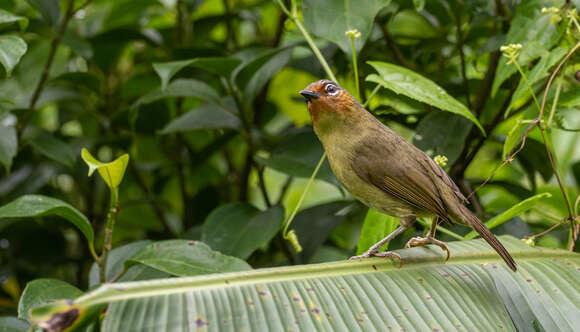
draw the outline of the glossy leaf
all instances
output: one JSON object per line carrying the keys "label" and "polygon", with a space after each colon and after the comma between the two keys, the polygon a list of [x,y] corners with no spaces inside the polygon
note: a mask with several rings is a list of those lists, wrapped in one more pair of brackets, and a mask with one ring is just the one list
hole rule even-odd
{"label": "glossy leaf", "polygon": [[[507,34],[505,44],[522,44],[520,55],[517,60],[521,66],[525,66],[540,56],[544,56],[549,49],[557,44],[563,31],[563,29],[550,22],[550,15],[541,13],[542,7],[550,7],[554,5],[553,1],[545,0],[529,0],[521,3],[518,7],[514,17],[510,24],[510,28]],[[492,86],[491,96],[494,97],[502,83],[518,71],[513,64],[507,64],[508,58],[502,56],[500,60]]]}
{"label": "glossy leaf", "polygon": [[198,58],[192,59],[158,63],[153,63],[153,68],[159,76],[161,80],[162,89],[165,89],[173,76],[182,69],[188,66],[196,67],[221,76],[228,77],[241,62],[242,61],[236,58],[218,57],[212,58]]}
{"label": "glossy leaf", "polygon": [[16,15],[12,13],[2,9],[0,9],[0,25],[6,25],[12,23],[18,23],[20,27],[21,30],[24,30],[28,24],[28,19],[25,17]]}
{"label": "glossy leaf", "polygon": [[378,11],[389,4],[391,0],[366,0],[362,6],[358,1],[346,0],[305,0],[301,2],[305,26],[316,35],[325,39],[333,42],[339,46],[343,52],[350,55],[352,52],[351,42],[350,38],[345,35],[346,31],[356,29],[361,33],[361,37],[355,40],[355,47],[358,52],[365,43],[371,32],[374,19]]}
{"label": "glossy leaf", "polygon": [[45,131],[39,130],[35,130],[32,134],[29,130],[29,135],[26,137],[33,148],[45,156],[68,167],[73,167],[76,161],[76,154],[68,144],[57,138]]}
{"label": "glossy leaf", "polygon": [[15,157],[18,149],[18,144],[16,128],[15,129],[16,121],[16,117],[9,113],[0,113],[0,163],[4,166],[8,173],[11,167],[13,158]]}
{"label": "glossy leaf", "polygon": [[202,242],[186,240],[166,240],[152,243],[142,248],[125,262],[126,269],[138,264],[142,264],[175,276],[191,276],[205,274],[251,270],[251,266],[244,261],[235,257],[224,255],[216,251],[211,250],[211,248]]}
{"label": "glossy leaf", "polygon": [[[204,276],[104,285],[67,305],[60,302],[36,310],[43,315],[32,316],[37,322],[47,321],[53,315],[80,308],[84,309],[111,303],[103,322],[103,329],[109,332],[122,331],[129,329],[183,331],[194,327],[217,331],[242,328],[249,330],[282,330],[299,327],[304,330],[381,330],[389,327],[394,330],[457,330],[514,331],[522,326],[537,325],[553,330],[573,330],[577,323],[580,310],[580,279],[575,277],[580,260],[580,255],[568,251],[530,247],[512,237],[500,237],[518,264],[519,272],[515,273],[507,269],[497,254],[482,240],[454,242],[448,243],[452,254],[448,262],[443,264],[444,254],[428,247],[398,250],[404,263],[401,269],[397,261],[376,258],[370,259],[274,268]],[[517,311],[525,313],[524,317],[517,317]]]}
{"label": "glossy leaf", "polygon": [[162,99],[176,97],[194,97],[204,101],[212,102],[218,104],[220,103],[219,96],[215,90],[205,83],[194,79],[178,79],[173,81],[164,89],[159,88],[145,95],[135,102],[132,106],[133,109],[137,108],[141,105],[150,103]]}
{"label": "glossy leaf", "polygon": [[262,52],[255,58],[248,62],[241,65],[235,75],[235,80],[236,84],[244,93],[245,98],[247,101],[251,101],[271,78],[275,74],[287,64],[291,57],[293,48],[297,44],[290,44],[279,48]]}
{"label": "glossy leaf", "polygon": [[454,98],[434,82],[408,69],[388,63],[375,61],[369,61],[368,63],[379,73],[369,75],[366,80],[379,84],[385,88],[435,107],[439,109],[461,115],[469,119],[485,134],[483,128],[479,122],[467,107]]}
{"label": "glossy leaf", "polygon": [[388,31],[395,37],[400,37],[418,39],[423,39],[434,38],[438,36],[437,30],[433,26],[426,18],[415,10],[410,9],[406,9],[397,13],[388,23]]}
{"label": "glossy leaf", "polygon": [[230,111],[221,106],[214,104],[204,104],[178,117],[173,120],[166,125],[161,132],[163,134],[167,134],[179,132],[184,132],[203,129],[241,129],[241,122],[239,118]]}
{"label": "glossy leaf", "polygon": [[113,161],[108,163],[104,163],[97,160],[91,155],[89,151],[83,148],[81,154],[82,158],[89,167],[88,176],[90,176],[97,170],[103,179],[111,189],[117,188],[121,182],[124,176],[126,168],[128,164],[129,160],[129,154],[124,154]]}
{"label": "glossy leaf", "polygon": [[18,316],[22,319],[29,319],[29,310],[37,306],[42,305],[55,300],[62,299],[74,299],[83,294],[83,292],[76,287],[66,282],[56,279],[35,279],[27,284],[21,296],[18,308]]}
{"label": "glossy leaf", "polygon": [[37,195],[25,195],[1,207],[0,208],[0,219],[30,218],[55,215],[63,218],[70,222],[80,230],[87,239],[90,250],[93,251],[94,232],[89,221],[85,216],[72,206],[67,203],[57,199],[45,196]]}
{"label": "glossy leaf", "polygon": [[27,0],[30,5],[40,12],[45,21],[54,27],[59,22],[60,12],[60,4],[58,0]]}
{"label": "glossy leaf", "polygon": [[[124,268],[125,262],[127,260],[142,248],[150,244],[151,240],[145,240],[141,241],[138,241],[123,245],[112,249],[109,253],[107,261],[106,276],[106,280],[112,280],[122,272]],[[100,283],[99,278],[99,268],[97,264],[93,262],[89,275],[89,286],[92,287],[97,285]],[[124,279],[124,281],[135,280],[133,279]]]}
{"label": "glossy leaf", "polygon": [[3,66],[8,76],[9,76],[14,68],[18,63],[27,50],[27,45],[24,40],[19,37],[11,35],[0,35],[0,62]]}
{"label": "glossy leaf", "polygon": [[[537,202],[539,200],[551,197],[552,195],[548,193],[541,193],[526,199],[507,210],[500,214],[488,220],[485,224],[490,230],[502,224],[516,216],[528,210],[532,209]],[[472,239],[479,235],[476,231],[472,231],[463,237],[467,240]]]}
{"label": "glossy leaf", "polygon": [[425,116],[419,123],[413,137],[413,144],[428,154],[432,158],[438,155],[444,156],[448,158],[447,165],[453,165],[459,156],[464,146],[468,134],[472,127],[471,123],[466,119],[457,115],[445,112],[432,112]]}
{"label": "glossy leaf", "polygon": [[[549,74],[548,70],[559,62],[568,52],[567,48],[557,47],[545,55],[541,59],[526,76],[527,76],[527,80],[531,86],[538,82]],[[506,117],[508,116],[512,108],[523,105],[527,99],[531,98],[528,86],[523,78],[519,83],[517,88],[512,96],[510,105],[506,111]]]}
{"label": "glossy leaf", "polygon": [[[399,225],[398,218],[386,215],[373,209],[369,209],[363,223],[360,239],[358,241],[356,254],[359,255],[365,252],[373,245],[395,230],[398,225]],[[383,251],[388,249],[388,242],[379,250]]]}
{"label": "glossy leaf", "polygon": [[279,230],[284,217],[284,209],[280,206],[275,206],[265,211],[261,211],[246,203],[231,203],[219,207],[212,211],[203,224],[202,233],[202,241],[215,250],[223,253],[244,259],[248,258],[255,250],[266,246]]}

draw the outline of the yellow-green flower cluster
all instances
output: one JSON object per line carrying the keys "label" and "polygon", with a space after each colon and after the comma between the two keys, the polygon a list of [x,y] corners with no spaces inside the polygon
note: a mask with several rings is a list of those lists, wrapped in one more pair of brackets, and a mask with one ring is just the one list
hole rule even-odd
{"label": "yellow-green flower cluster", "polygon": [[542,8],[541,12],[545,14],[550,14],[550,23],[555,24],[559,23],[562,19],[560,12],[560,9],[556,7],[547,7],[549,8],[543,7],[545,8]]}
{"label": "yellow-green flower cluster", "polygon": [[509,61],[506,63],[509,64],[514,63],[518,56],[519,56],[519,52],[523,45],[519,44],[508,44],[510,45],[505,45],[500,47],[500,51],[502,52],[505,57],[509,58]]}
{"label": "yellow-green flower cluster", "polygon": [[356,29],[350,29],[352,30],[347,30],[345,33],[345,35],[351,38],[359,38],[361,37],[361,33]]}
{"label": "yellow-green flower cluster", "polygon": [[438,155],[433,158],[433,160],[441,167],[445,167],[447,165],[448,159],[446,156]]}

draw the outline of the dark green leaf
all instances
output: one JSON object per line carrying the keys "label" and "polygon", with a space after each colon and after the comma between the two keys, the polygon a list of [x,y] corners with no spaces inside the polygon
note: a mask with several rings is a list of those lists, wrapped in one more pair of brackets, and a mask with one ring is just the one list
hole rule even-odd
{"label": "dark green leaf", "polygon": [[46,22],[55,27],[59,21],[60,13],[60,4],[58,0],[26,0],[37,10],[38,10]]}
{"label": "dark green leaf", "polygon": [[60,75],[52,79],[50,83],[57,84],[66,84],[77,89],[81,88],[81,87],[95,93],[100,93],[101,89],[101,83],[99,78],[95,75],[91,73],[85,72],[68,72]]}
{"label": "dark green leaf", "polygon": [[128,268],[137,264],[143,264],[176,276],[191,276],[195,275],[238,271],[251,270],[251,267],[244,261],[234,257],[224,255],[212,249],[202,242],[186,240],[168,240],[153,243],[148,245],[140,250],[125,263],[125,267]]}
{"label": "dark green leaf", "polygon": [[326,39],[335,43],[349,56],[352,52],[351,41],[349,37],[345,35],[346,31],[356,29],[361,33],[361,37],[355,40],[355,47],[358,52],[365,43],[371,31],[374,19],[379,10],[389,4],[391,0],[366,0],[362,6],[358,1],[344,0],[304,0],[302,3],[304,22],[305,26],[311,31],[318,36]]}
{"label": "dark green leaf", "polygon": [[393,36],[398,37],[421,39],[434,38],[438,36],[437,30],[433,26],[425,17],[416,11],[411,9],[406,9],[397,13],[388,23],[388,30]]}
{"label": "dark green leaf", "polygon": [[17,152],[18,146],[17,135],[15,127],[16,121],[16,117],[8,113],[0,113],[0,163],[6,168],[7,172],[11,169],[12,161],[15,156]]}
{"label": "dark green leaf", "polygon": [[28,24],[28,19],[25,17],[16,15],[12,13],[2,9],[0,9],[0,25],[8,25],[8,24],[17,22],[20,26],[20,28],[22,31],[26,29],[26,27]]}
{"label": "dark green leaf", "polygon": [[511,99],[510,105],[506,111],[506,118],[513,107],[517,107],[523,105],[531,96],[529,90],[528,84],[533,87],[534,84],[544,78],[549,74],[548,71],[551,67],[555,65],[566,55],[568,51],[566,48],[557,47],[544,55],[541,59],[526,76],[528,83],[524,80],[520,80],[519,84]]}
{"label": "dark green leaf", "polygon": [[42,130],[29,130],[25,132],[25,137],[29,142],[33,148],[45,156],[66,166],[73,167],[76,160],[76,155],[72,148],[66,143],[47,132]]}
{"label": "dark green leaf", "polygon": [[[534,207],[537,203],[537,201],[543,199],[551,197],[552,195],[548,193],[542,193],[526,199],[500,214],[488,220],[485,224],[490,230],[500,225],[518,215]],[[476,231],[472,231],[463,237],[466,241],[474,238],[479,235]]]}
{"label": "dark green leaf", "polygon": [[240,119],[230,111],[216,104],[204,104],[184,114],[173,120],[164,127],[161,133],[165,134],[203,129],[218,129],[222,128],[237,129],[241,127]]}
{"label": "dark green leaf", "polygon": [[[310,128],[291,132],[285,134],[283,139],[271,152],[269,158],[265,158],[258,156],[255,157],[256,161],[268,167],[272,168],[289,175],[306,178],[311,176],[324,151],[318,139]],[[333,174],[327,161],[325,161],[317,174],[317,178],[336,185],[339,184]]]}
{"label": "dark green leaf", "polygon": [[161,80],[162,89],[166,88],[168,83],[175,74],[185,67],[190,66],[200,68],[212,73],[226,77],[228,77],[241,62],[242,61],[236,58],[218,57],[212,58],[201,58],[159,63],[153,63],[153,68],[159,76]]}
{"label": "dark green leaf", "polygon": [[469,119],[479,127],[481,131],[485,134],[483,128],[477,119],[466,106],[459,102],[434,82],[408,69],[388,63],[375,61],[369,61],[368,63],[375,68],[379,75],[373,74],[369,75],[366,80],[376,83],[399,94],[402,94],[445,111],[448,111],[465,117]]}
{"label": "dark green leaf", "polygon": [[69,29],[64,34],[62,38],[62,43],[70,47],[72,51],[73,51],[78,55],[88,60],[92,58],[93,54],[92,46],[89,41],[85,39],[80,36],[74,31]]}
{"label": "dark green leaf", "polygon": [[220,104],[219,96],[215,90],[205,83],[194,79],[177,79],[170,83],[164,91],[160,88],[142,97],[132,105],[133,110],[143,104],[147,104],[161,99],[175,97],[194,97],[204,101],[212,102],[218,104]]}
{"label": "dark green leaf", "polygon": [[[386,215],[373,209],[369,209],[363,223],[361,234],[357,247],[356,255],[359,255],[365,252],[373,245],[395,230],[398,225],[399,225],[398,218]],[[380,249],[385,251],[388,247],[388,242]]]}
{"label": "dark green leaf", "polygon": [[27,49],[27,45],[24,40],[19,37],[10,35],[0,35],[0,62],[3,66],[8,76],[9,76],[14,68],[19,62],[21,57],[26,53]]}
{"label": "dark green leaf", "polygon": [[240,89],[244,91],[244,96],[246,101],[251,101],[271,78],[275,74],[287,64],[291,57],[293,48],[297,44],[291,44],[275,49],[266,51],[250,61],[240,66],[236,74],[235,79],[236,84]]}
{"label": "dark green leaf", "polygon": [[469,120],[451,113],[443,112],[432,112],[423,118],[420,122],[413,137],[413,144],[425,152],[433,158],[437,155],[441,155],[448,158],[447,165],[452,165],[459,156],[464,146],[465,140],[472,126]]}
{"label": "dark green leaf", "polygon": [[248,257],[257,249],[265,247],[276,234],[279,230],[284,217],[284,209],[280,206],[275,206],[265,211],[261,211],[246,203],[232,203],[223,205],[212,211],[203,224],[202,235],[202,241],[206,243],[213,249],[228,255],[232,255],[244,259]]}
{"label": "dark green leaf", "polygon": [[82,291],[66,282],[55,279],[37,279],[28,283],[21,296],[18,309],[18,316],[22,319],[29,319],[29,310],[40,305],[45,304],[51,301],[61,299],[74,299],[81,295]]}
{"label": "dark green leaf", "polygon": [[577,186],[579,186],[580,188],[580,161],[578,161],[572,164],[572,170]]}
{"label": "dark green leaf", "polygon": [[0,219],[13,218],[29,218],[53,215],[59,216],[67,220],[77,227],[82,232],[86,238],[90,249],[93,250],[94,233],[91,224],[85,216],[69,204],[57,199],[45,196],[37,195],[25,195],[1,207],[0,208]]}
{"label": "dark green leaf", "polygon": [[25,332],[30,331],[30,326],[28,322],[15,317],[3,316],[4,317],[0,317],[0,331],[3,332]]}
{"label": "dark green leaf", "polygon": [[[117,276],[123,271],[125,262],[127,260],[141,249],[150,244],[151,240],[143,240],[134,242],[112,249],[109,253],[107,262],[106,277],[107,281],[111,280]],[[97,285],[100,283],[99,278],[99,268],[97,264],[93,262],[89,275],[89,286],[92,287]],[[137,279],[122,279],[126,281]]]}
{"label": "dark green leaf", "polygon": [[[517,8],[516,14],[510,24],[510,28],[507,34],[505,44],[519,43],[523,46],[520,51],[520,55],[517,60],[521,66],[525,66],[535,59],[546,54],[549,49],[557,44],[564,29],[555,25],[550,22],[550,15],[541,13],[541,8],[554,6],[553,2],[549,0],[531,0],[522,2]],[[508,60],[503,55],[498,66],[492,87],[491,97],[494,97],[502,83],[517,71],[516,67],[512,64],[507,64]]]}

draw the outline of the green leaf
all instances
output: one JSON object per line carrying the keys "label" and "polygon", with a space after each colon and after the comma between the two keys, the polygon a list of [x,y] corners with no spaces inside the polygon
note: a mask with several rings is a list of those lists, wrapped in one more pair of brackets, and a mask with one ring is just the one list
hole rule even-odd
{"label": "green leaf", "polygon": [[[550,15],[541,13],[541,8],[554,6],[553,2],[549,0],[531,0],[521,2],[516,9],[514,18],[510,23],[510,28],[507,34],[505,44],[523,44],[517,62],[523,67],[535,59],[546,54],[552,47],[558,43],[562,34],[565,29],[550,22]],[[508,58],[502,56],[500,60],[492,86],[491,96],[494,98],[502,83],[517,71],[516,67],[512,64],[507,64]]]}
{"label": "green leaf", "polygon": [[2,9],[0,9],[0,25],[6,25],[8,24],[17,22],[19,24],[21,31],[25,30],[28,24],[28,18],[21,16],[16,15],[12,13]]}
{"label": "green leaf", "polygon": [[212,211],[204,222],[202,230],[202,241],[206,243],[213,249],[223,253],[244,259],[248,258],[255,250],[266,246],[279,230],[284,217],[284,209],[280,206],[275,206],[265,211],[261,211],[249,204],[245,203],[231,203],[219,207]]}
{"label": "green leaf", "polygon": [[7,173],[8,173],[11,167],[13,158],[16,156],[18,148],[17,132],[15,127],[16,121],[16,117],[9,113],[0,113],[0,163],[3,164],[6,169]]}
{"label": "green leaf", "polygon": [[[373,245],[394,231],[399,224],[398,218],[386,215],[371,208],[369,209],[363,223],[362,229],[359,241],[358,241],[356,254],[359,255],[365,252]],[[387,250],[388,246],[388,241],[380,250]]]}
{"label": "green leaf", "polygon": [[[322,145],[311,129],[302,129],[286,133],[283,137],[282,141],[277,144],[271,152],[268,158],[258,156],[254,156],[255,160],[261,164],[289,175],[305,178],[309,178],[312,174],[320,158],[324,152]],[[315,178],[337,185],[338,183],[330,168],[328,161],[325,161]]]}
{"label": "green leaf", "polygon": [[59,21],[60,13],[60,4],[58,0],[27,0],[30,5],[40,12],[45,21],[54,27],[56,26]]}
{"label": "green leaf", "polygon": [[[551,197],[551,193],[541,193],[526,199],[500,214],[488,220],[485,224],[487,228],[492,229],[502,224],[516,216],[534,207],[538,200],[539,200]],[[478,232],[472,231],[463,237],[467,240],[473,239],[478,236]]]}
{"label": "green leaf", "polygon": [[194,97],[204,101],[220,104],[220,98],[215,90],[205,83],[194,79],[177,79],[172,82],[164,89],[159,88],[145,95],[136,101],[130,108],[135,109],[141,105],[151,103],[155,101],[167,98],[180,97]]}
{"label": "green leaf", "polygon": [[[532,87],[537,82],[544,78],[549,74],[548,71],[551,67],[557,64],[568,52],[567,48],[557,47],[542,57],[541,59],[526,76],[529,83]],[[528,85],[525,80],[521,79],[511,99],[510,105],[506,111],[506,117],[508,116],[513,107],[520,107],[531,97]]]}
{"label": "green leaf", "polygon": [[524,128],[531,124],[522,123],[521,121],[517,121],[515,125],[511,128],[505,141],[503,146],[502,153],[502,160],[505,160],[506,158],[512,151],[515,147],[521,140]]}
{"label": "green leaf", "polygon": [[162,89],[165,89],[173,76],[182,69],[188,66],[196,67],[221,76],[228,77],[239,64],[241,64],[241,60],[236,58],[220,57],[210,57],[208,58],[197,58],[185,60],[157,63],[153,63],[153,68],[159,76],[161,80]]}
{"label": "green leaf", "polygon": [[85,216],[72,206],[67,203],[57,199],[40,195],[25,195],[1,207],[0,208],[0,219],[15,218],[30,218],[55,215],[63,218],[75,225],[84,235],[88,242],[89,249],[94,253],[93,240],[94,242],[94,233],[91,225],[89,221]]}
{"label": "green leaf", "polygon": [[573,331],[579,322],[580,302],[580,278],[575,278],[580,261],[580,254],[561,250],[531,247],[512,237],[499,237],[518,264],[519,272],[513,273],[505,266],[496,252],[482,240],[450,242],[451,259],[443,265],[444,253],[427,247],[398,250],[403,260],[402,269],[397,261],[374,258],[363,260],[271,268],[221,274],[130,283],[105,284],[68,304],[58,302],[33,311],[33,320],[38,323],[46,322],[57,315],[77,309],[84,313],[86,309],[110,303],[102,323],[102,330],[109,332],[132,330],[179,331],[195,328],[220,331],[242,329],[256,331],[277,331],[290,329],[336,331],[402,329],[409,331],[453,331],[459,329],[470,331],[530,331],[532,325],[542,326],[548,331]]}
{"label": "green leaf", "polygon": [[[125,262],[127,260],[142,248],[150,244],[151,240],[143,240],[134,242],[112,249],[108,255],[106,273],[106,280],[112,280],[122,272],[124,268]],[[100,283],[99,278],[99,267],[97,263],[93,263],[89,275],[89,286],[92,287],[97,285]],[[137,279],[128,279],[122,278],[121,280],[128,281]],[[164,277],[169,277],[166,273]]]}
{"label": "green leaf", "polygon": [[103,179],[111,189],[117,188],[121,182],[124,176],[125,171],[129,161],[129,154],[124,154],[113,161],[108,163],[103,163],[95,159],[90,153],[87,149],[83,148],[81,152],[81,157],[89,167],[88,176],[90,176],[97,170]]}
{"label": "green leaf", "polygon": [[24,137],[28,140],[32,147],[39,152],[49,158],[64,165],[72,168],[76,161],[76,155],[72,148],[66,143],[43,130],[32,130],[28,129],[25,133]]}
{"label": "green leaf", "polygon": [[29,319],[29,311],[33,308],[58,299],[74,299],[83,294],[83,292],[74,286],[66,282],[55,279],[35,279],[27,284],[21,296],[18,308],[18,317],[22,319]]}
{"label": "green leaf", "polygon": [[290,44],[279,48],[259,53],[257,57],[250,61],[241,65],[235,75],[235,83],[244,93],[245,101],[252,101],[259,92],[270,79],[288,63],[291,57],[293,48],[297,44]]}
{"label": "green leaf", "polygon": [[227,128],[236,130],[241,128],[241,122],[239,118],[230,111],[221,106],[213,104],[204,104],[178,117],[167,124],[161,131],[162,134],[167,134],[179,132],[184,132],[203,129],[220,129]]}
{"label": "green leaf", "polygon": [[4,317],[0,317],[0,331],[3,332],[26,332],[30,330],[30,326],[28,322],[15,317],[3,316]]}
{"label": "green leaf", "polygon": [[411,9],[406,9],[397,13],[388,23],[388,30],[394,37],[398,37],[418,39],[424,39],[435,38],[439,35],[437,31],[429,21],[422,15],[416,11]]}
{"label": "green leaf", "polygon": [[9,76],[14,68],[18,63],[27,50],[27,45],[24,40],[19,37],[10,35],[0,35],[0,62],[3,66],[8,76]]}
{"label": "green leaf", "polygon": [[355,46],[357,53],[362,48],[371,32],[375,16],[381,9],[389,4],[391,0],[365,0],[364,5],[360,5],[359,1],[343,0],[304,0],[302,3],[302,10],[305,26],[316,35],[335,43],[348,55],[352,54],[351,39],[344,34],[347,30],[357,29],[361,34],[360,38],[355,39]]}
{"label": "green leaf", "polygon": [[433,158],[437,155],[442,155],[448,158],[447,165],[452,165],[457,159],[462,151],[468,134],[473,125],[465,118],[446,112],[431,112],[421,119],[413,137],[413,144],[425,152]]}
{"label": "green leaf", "polygon": [[424,8],[425,4],[425,0],[413,0],[414,8],[415,6],[416,11],[422,11]]}
{"label": "green leaf", "polygon": [[477,119],[466,106],[459,102],[434,82],[408,69],[402,67],[387,63],[375,61],[366,62],[374,67],[379,75],[373,74],[367,76],[366,80],[377,83],[386,88],[395,92],[430,105],[445,111],[448,111],[465,117],[471,120],[482,132],[485,136],[485,131]]}
{"label": "green leaf", "polygon": [[126,269],[138,264],[142,264],[167,273],[177,276],[191,276],[205,274],[251,270],[251,266],[244,261],[238,258],[224,255],[216,251],[211,250],[211,248],[202,242],[186,240],[167,240],[153,243],[148,245],[140,250],[125,262]]}

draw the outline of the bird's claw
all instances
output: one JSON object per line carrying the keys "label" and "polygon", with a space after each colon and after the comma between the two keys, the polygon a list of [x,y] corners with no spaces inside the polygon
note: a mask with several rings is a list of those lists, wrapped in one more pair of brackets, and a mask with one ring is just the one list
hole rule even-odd
{"label": "bird's claw", "polygon": [[446,252],[446,257],[445,262],[449,261],[450,255],[450,251],[446,243],[438,240],[432,237],[424,237],[426,238],[418,237],[413,237],[406,243],[405,248],[408,248],[418,246],[423,246],[427,244],[433,244],[439,246],[442,250]]}
{"label": "bird's claw", "polygon": [[387,251],[383,252],[366,252],[360,255],[350,257],[349,260],[360,259],[373,257],[390,258],[392,259],[395,258],[399,260],[399,267],[403,266],[402,265],[402,259],[400,255],[394,252],[390,251]]}

